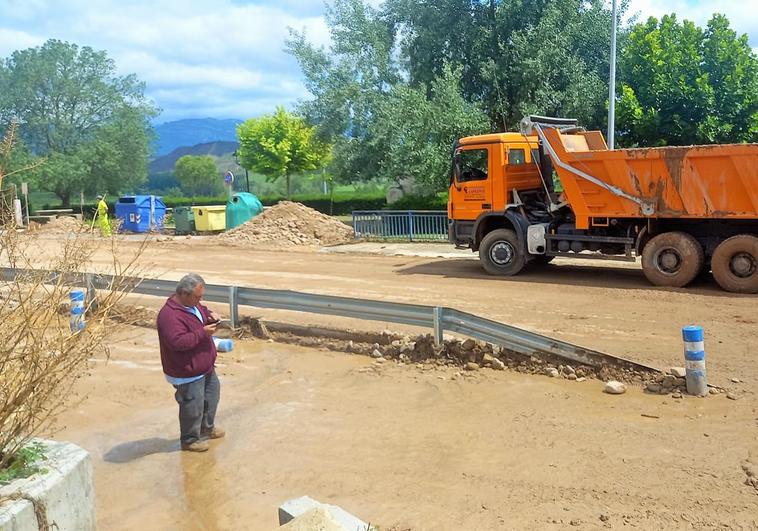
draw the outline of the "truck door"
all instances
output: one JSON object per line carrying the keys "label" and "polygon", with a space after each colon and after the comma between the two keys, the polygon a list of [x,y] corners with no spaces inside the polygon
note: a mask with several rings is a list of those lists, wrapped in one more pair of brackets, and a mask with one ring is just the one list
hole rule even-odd
{"label": "truck door", "polygon": [[490,179],[491,169],[490,146],[460,146],[454,156],[453,181],[450,191],[451,214],[453,219],[464,220],[474,220],[483,212],[492,210],[492,180]]}

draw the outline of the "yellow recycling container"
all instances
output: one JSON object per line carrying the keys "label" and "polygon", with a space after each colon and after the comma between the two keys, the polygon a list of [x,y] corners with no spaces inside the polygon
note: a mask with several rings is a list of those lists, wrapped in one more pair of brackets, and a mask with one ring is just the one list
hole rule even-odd
{"label": "yellow recycling container", "polygon": [[195,227],[198,232],[216,232],[225,230],[226,226],[226,205],[220,206],[193,206],[192,209],[194,215]]}

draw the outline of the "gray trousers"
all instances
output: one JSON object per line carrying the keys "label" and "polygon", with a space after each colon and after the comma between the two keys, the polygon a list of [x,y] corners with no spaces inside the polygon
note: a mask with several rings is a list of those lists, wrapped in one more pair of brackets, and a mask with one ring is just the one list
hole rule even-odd
{"label": "gray trousers", "polygon": [[214,425],[215,417],[220,397],[220,384],[214,369],[202,378],[186,384],[173,386],[176,390],[175,399],[179,405],[180,441],[184,444],[190,444],[200,439],[202,434],[210,433]]}

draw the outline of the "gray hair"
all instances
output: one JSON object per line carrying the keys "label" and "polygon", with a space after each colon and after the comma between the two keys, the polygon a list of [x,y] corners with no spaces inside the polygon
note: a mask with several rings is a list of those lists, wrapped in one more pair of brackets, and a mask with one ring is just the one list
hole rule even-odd
{"label": "gray hair", "polygon": [[176,294],[184,294],[186,295],[194,293],[195,288],[199,285],[205,285],[205,282],[201,276],[196,273],[189,273],[180,279],[176,287]]}

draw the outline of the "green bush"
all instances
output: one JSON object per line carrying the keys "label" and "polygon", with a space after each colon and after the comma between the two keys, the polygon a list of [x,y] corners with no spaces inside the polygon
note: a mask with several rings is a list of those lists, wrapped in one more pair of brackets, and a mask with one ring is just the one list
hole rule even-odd
{"label": "green bush", "polygon": [[19,450],[14,456],[6,468],[0,469],[0,486],[8,484],[16,479],[28,477],[38,472],[45,473],[46,469],[40,467],[38,462],[46,460],[46,447],[41,442],[32,442]]}
{"label": "green bush", "polygon": [[447,210],[448,194],[444,192],[439,194],[424,196],[412,195],[405,196],[391,205],[385,207],[386,209],[397,210]]}
{"label": "green bush", "polygon": [[[305,205],[323,213],[337,215],[349,214],[354,210],[377,210],[383,208],[386,203],[383,193],[379,194],[334,193],[333,204],[331,198],[322,194],[311,194],[293,195],[291,200]],[[163,200],[167,207],[225,205],[227,200],[225,196],[217,197],[201,197],[191,198],[166,196]],[[264,206],[272,206],[285,199],[280,196],[259,196],[259,199]]]}

